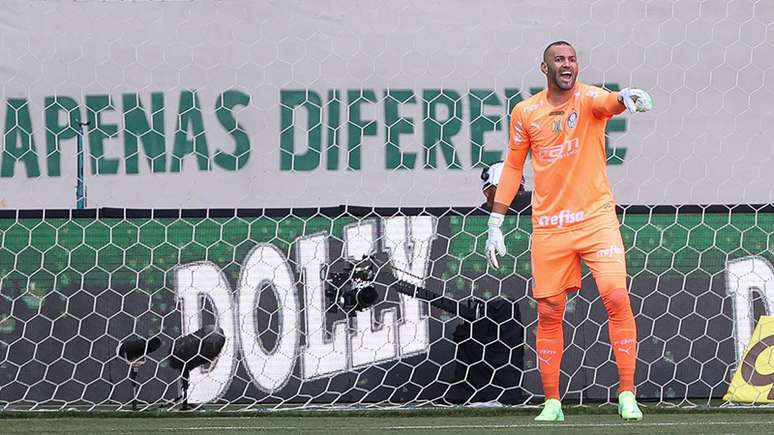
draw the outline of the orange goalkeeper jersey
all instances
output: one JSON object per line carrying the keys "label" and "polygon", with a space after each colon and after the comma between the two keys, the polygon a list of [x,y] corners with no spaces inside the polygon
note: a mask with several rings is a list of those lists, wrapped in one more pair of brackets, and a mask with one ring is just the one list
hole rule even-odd
{"label": "orange goalkeeper jersey", "polygon": [[612,93],[596,87],[577,82],[573,97],[560,106],[553,106],[548,102],[546,89],[517,104],[512,111],[509,148],[502,175],[495,197],[495,203],[510,204],[518,189],[527,153],[530,152],[535,176],[535,183],[532,201],[532,214],[533,232],[563,231],[592,224],[601,218],[614,216],[614,201],[607,177],[604,130],[608,119],[624,110],[624,106],[617,101],[617,93]]}

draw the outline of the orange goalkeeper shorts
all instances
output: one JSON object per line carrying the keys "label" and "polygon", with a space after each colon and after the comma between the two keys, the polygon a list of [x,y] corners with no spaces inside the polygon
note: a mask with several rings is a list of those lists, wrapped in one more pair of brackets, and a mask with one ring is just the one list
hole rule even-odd
{"label": "orange goalkeeper shorts", "polygon": [[581,286],[581,271],[580,258],[584,261],[597,281],[601,278],[612,280],[616,288],[626,288],[626,277],[625,252],[616,216],[612,219],[606,219],[592,227],[560,232],[542,232],[532,234],[531,243],[531,259],[533,279],[533,295],[536,299],[553,296],[568,290],[578,290]]}

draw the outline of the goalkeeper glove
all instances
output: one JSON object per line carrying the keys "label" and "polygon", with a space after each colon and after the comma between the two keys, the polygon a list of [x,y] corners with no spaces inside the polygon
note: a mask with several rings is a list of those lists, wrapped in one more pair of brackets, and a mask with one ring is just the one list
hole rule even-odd
{"label": "goalkeeper glove", "polygon": [[486,253],[489,264],[496,270],[499,266],[497,258],[498,255],[503,256],[506,254],[506,249],[502,232],[500,228],[504,220],[504,215],[497,213],[491,213],[488,222],[488,237],[486,243]]}
{"label": "goalkeeper glove", "polygon": [[625,105],[628,110],[632,113],[637,112],[645,112],[651,110],[653,106],[653,102],[651,96],[646,92],[640,89],[632,88],[624,88],[619,93],[618,100]]}

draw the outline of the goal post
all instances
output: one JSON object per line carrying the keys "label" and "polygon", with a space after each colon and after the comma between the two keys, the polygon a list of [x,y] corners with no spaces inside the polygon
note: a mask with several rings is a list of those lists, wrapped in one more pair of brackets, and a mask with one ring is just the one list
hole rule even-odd
{"label": "goal post", "polygon": [[[771,53],[774,3],[761,1],[717,2],[556,2],[532,8],[504,0],[436,5],[406,1],[269,2],[196,0],[188,2],[30,2],[10,0],[0,5],[9,30],[0,30],[2,142],[0,152],[0,409],[148,409],[181,406],[233,409],[537,404],[543,399],[535,355],[536,305],[531,295],[530,210],[508,215],[503,226],[508,252],[497,272],[488,268],[484,252],[487,214],[482,208],[481,170],[506,156],[511,109],[546,86],[539,67],[543,48],[554,40],[569,40],[577,49],[581,81],[613,90],[635,86],[653,95],[654,111],[610,118],[606,131],[607,174],[618,206],[638,336],[637,397],[661,404],[712,404],[718,399],[769,395],[760,371],[736,371],[748,355],[768,355],[759,319],[774,310],[774,191],[771,187]],[[588,271],[584,268],[583,289],[568,298],[561,394],[570,404],[615,402],[617,373],[607,337],[607,317]],[[340,286],[328,279],[363,258],[386,258],[399,285],[341,276]],[[534,191],[534,175],[526,169],[525,190]]]}
{"label": "goal post", "polygon": [[[534,351],[535,307],[529,295],[528,222],[524,217],[509,216],[504,226],[510,248],[499,272],[487,272],[483,250],[487,216],[477,209],[451,209],[439,215],[371,214],[366,217],[332,209],[297,210],[302,217],[291,217],[282,211],[212,210],[208,212],[99,209],[67,212],[2,212],[0,331],[2,338],[0,396],[4,409],[48,407],[128,407],[132,396],[128,364],[115,351],[131,337],[159,337],[162,343],[138,370],[138,401],[145,407],[175,403],[179,373],[170,366],[171,346],[182,335],[209,323],[222,328],[226,343],[212,365],[191,373],[188,401],[220,407],[342,406],[470,403],[475,400],[522,404],[542,396]],[[733,333],[768,305],[750,303],[748,313],[734,305],[767,284],[765,271],[759,267],[740,284],[726,269],[726,263],[754,260],[772,270],[767,241],[772,235],[774,213],[768,208],[638,208],[629,208],[622,218],[634,312],[640,333],[637,386],[639,398],[661,402],[706,404],[726,393],[742,335]],[[464,320],[419,300],[383,288],[374,307],[347,314],[325,296],[321,270],[361,253],[384,253],[395,268],[412,272],[403,278],[454,300],[503,298],[515,302],[525,332],[523,361],[505,361],[497,370],[511,370],[521,377],[508,386],[501,379],[476,386],[457,365],[475,365],[454,356],[461,341],[454,333]],[[616,372],[606,333],[606,317],[589,274],[584,274],[583,290],[570,298],[566,318],[566,355],[562,370],[564,398],[591,404],[615,399]],[[464,386],[467,397],[455,396]]]}

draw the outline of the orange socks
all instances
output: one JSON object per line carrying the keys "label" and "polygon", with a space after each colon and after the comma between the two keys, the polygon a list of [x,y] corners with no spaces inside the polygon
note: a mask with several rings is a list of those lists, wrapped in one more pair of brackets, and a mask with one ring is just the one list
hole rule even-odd
{"label": "orange socks", "polygon": [[[546,399],[560,399],[559,389],[561,361],[564,347],[563,328],[563,317],[566,301],[566,293],[546,298],[537,299],[538,319],[536,346],[539,363],[539,369]],[[608,314],[609,320],[608,326],[611,345],[613,349],[619,374],[619,392],[628,391],[634,392],[634,376],[636,364],[637,339],[635,323],[628,293],[625,288],[616,288],[602,293],[601,297]]]}
{"label": "orange socks", "polygon": [[636,364],[637,341],[636,326],[632,311],[628,292],[622,288],[617,288],[601,294],[601,298],[608,313],[609,319],[608,327],[611,345],[613,349],[619,374],[619,392],[628,391],[634,392],[634,376]]}
{"label": "orange socks", "polygon": [[566,293],[546,298],[537,299],[538,320],[536,347],[539,363],[539,369],[546,399],[560,399],[559,389],[560,373],[560,368],[564,345],[563,332],[563,318],[566,302]]}

